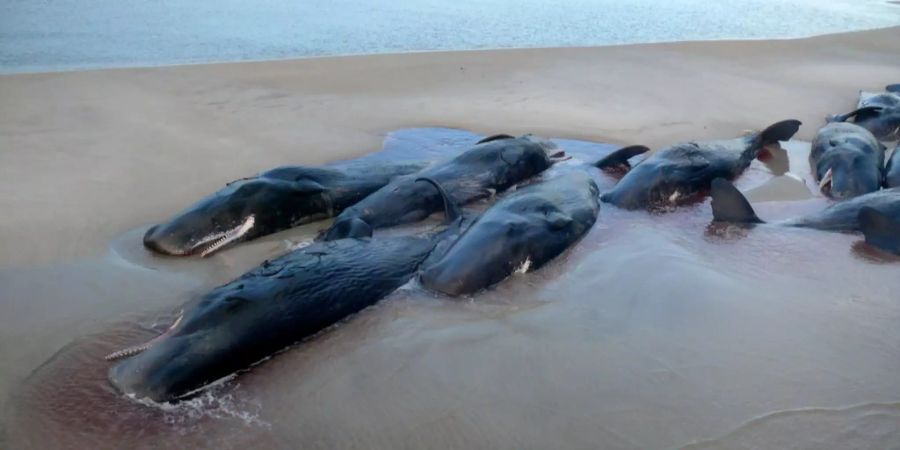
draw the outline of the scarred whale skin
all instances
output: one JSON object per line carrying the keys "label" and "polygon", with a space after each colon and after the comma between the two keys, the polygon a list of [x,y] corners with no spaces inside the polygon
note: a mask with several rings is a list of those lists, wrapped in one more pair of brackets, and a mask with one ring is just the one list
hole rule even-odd
{"label": "scarred whale skin", "polygon": [[248,367],[296,342],[308,337],[377,302],[412,278],[435,244],[436,237],[409,236],[379,239],[347,239],[316,243],[261,265],[237,279],[185,304],[176,325],[143,351],[122,361],[110,368],[108,376],[112,384],[123,393],[160,402],[174,401],[210,383]]}

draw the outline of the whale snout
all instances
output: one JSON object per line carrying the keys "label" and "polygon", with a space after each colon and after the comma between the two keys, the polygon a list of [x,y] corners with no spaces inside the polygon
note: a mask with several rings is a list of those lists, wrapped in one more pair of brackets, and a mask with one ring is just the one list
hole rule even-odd
{"label": "whale snout", "polygon": [[143,239],[143,244],[145,248],[154,252],[161,254],[173,256],[181,256],[187,254],[189,250],[181,247],[172,242],[161,232],[160,225],[156,224],[149,228],[145,233]]}

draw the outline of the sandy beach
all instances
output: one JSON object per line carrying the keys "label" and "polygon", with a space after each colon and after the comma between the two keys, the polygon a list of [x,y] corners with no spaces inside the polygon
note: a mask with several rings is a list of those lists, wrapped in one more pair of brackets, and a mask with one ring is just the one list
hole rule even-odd
{"label": "sandy beach", "polygon": [[[8,438],[19,447],[41,447],[49,442],[22,438],[47,426],[28,421],[42,415],[5,400],[41,363],[72,341],[140,313],[165,310],[259,262],[261,253],[228,252],[209,260],[176,263],[183,273],[154,266],[135,268],[109,256],[110,242],[119,242],[136,260],[145,260],[136,230],[163,219],[230,180],[285,164],[319,164],[379,150],[386,133],[399,128],[441,126],[483,133],[523,133],[658,148],[681,141],[726,137],[792,117],[804,123],[795,139],[809,141],[829,114],[854,108],[857,92],[900,82],[900,27],[795,40],[689,42],[602,47],[418,53],[0,76],[0,280],[0,389]],[[285,400],[310,405],[310,410],[291,416],[304,426],[260,445],[282,447],[314,434],[311,447],[419,448],[429,441],[460,447],[540,448],[562,435],[569,447],[606,441],[611,448],[670,448],[724,436],[724,442],[779,444],[765,436],[789,436],[792,425],[824,434],[837,418],[900,417],[900,385],[896,378],[900,348],[897,264],[868,264],[849,251],[857,237],[827,234],[768,236],[790,253],[805,245],[815,251],[768,268],[709,256],[710,243],[702,237],[708,206],[696,215],[670,217],[694,227],[697,242],[684,247],[651,219],[626,214],[600,224],[583,245],[629,255],[612,259],[576,252],[571,267],[551,270],[532,286],[503,288],[487,295],[484,307],[402,300],[357,321],[315,346],[291,353],[264,367],[270,381],[250,376],[261,388],[249,405],[269,426],[227,442],[235,447],[292,427],[270,421],[286,409],[274,392],[302,379],[310,380]],[[741,424],[774,412],[822,406],[812,415],[738,429]],[[582,298],[600,290],[617,299],[595,311],[583,301],[550,303],[548,298]],[[751,235],[744,261],[767,261],[774,249]],[[647,282],[643,289],[609,288],[615,268],[640,267],[628,276],[628,286]],[[471,386],[465,380],[492,380],[519,372],[524,377],[493,393],[490,381]],[[640,230],[653,231],[642,249],[629,253],[625,238]],[[381,423],[359,411],[378,411],[389,394],[398,399]],[[589,337],[553,334],[573,318]],[[888,442],[900,433],[893,424],[877,424],[879,442]],[[601,414],[580,401],[594,393],[609,401]],[[810,266],[830,256],[825,250],[837,251],[839,262],[818,272]],[[767,276],[778,269],[799,271],[795,280]],[[595,276],[596,284],[568,285],[578,274]],[[758,299],[759,277],[770,284],[766,299]],[[509,365],[492,370],[499,355],[513,355]],[[567,380],[584,380],[585,391],[568,390]],[[484,417],[465,416],[480,406],[495,413]],[[777,203],[763,213],[793,215]],[[180,444],[220,446],[226,441],[188,441]],[[754,342],[751,330],[765,327],[768,336]],[[420,425],[404,429],[406,416],[421,417]],[[346,429],[327,421],[329,415],[346,419]],[[635,231],[615,231],[630,220],[637,221]],[[560,347],[588,357],[565,359]],[[381,394],[362,394],[369,384],[381,386]],[[688,298],[690,307],[660,302]],[[498,408],[477,403],[487,394]],[[833,442],[854,438],[852,427]],[[369,374],[357,380],[345,377],[348,372]],[[466,376],[452,369],[478,367]],[[152,441],[142,446],[176,446]]]}
{"label": "sandy beach", "polygon": [[1,208],[9,212],[0,224],[3,239],[0,264],[29,264],[100,254],[111,239],[126,230],[157,220],[229,180],[282,164],[313,164],[350,157],[378,149],[385,131],[412,126],[457,127],[485,133],[532,133],[657,147],[685,140],[728,136],[787,117],[805,122],[797,138],[809,140],[828,113],[852,108],[858,89],[877,89],[900,78],[900,27],[882,30],[784,41],[705,42],[586,48],[426,53],[172,67],[0,76]]}

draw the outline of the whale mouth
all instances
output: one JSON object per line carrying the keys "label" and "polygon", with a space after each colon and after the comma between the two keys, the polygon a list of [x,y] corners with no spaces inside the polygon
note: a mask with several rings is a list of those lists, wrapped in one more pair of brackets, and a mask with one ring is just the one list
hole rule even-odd
{"label": "whale mouth", "polygon": [[819,183],[819,187],[822,192],[826,195],[830,195],[833,181],[833,172],[830,167],[822,178]]}
{"label": "whale mouth", "polygon": [[201,257],[206,257],[245,236],[253,227],[255,223],[255,215],[249,215],[245,220],[233,228],[224,232],[217,233],[207,236],[202,239],[190,249],[190,253],[194,254],[198,252]]}
{"label": "whale mouth", "polygon": [[157,343],[172,334],[183,318],[185,312],[182,310],[176,319],[168,329],[154,338],[141,344],[124,348],[109,354],[103,358],[107,361],[112,361],[133,356],[138,354],[150,348]]}

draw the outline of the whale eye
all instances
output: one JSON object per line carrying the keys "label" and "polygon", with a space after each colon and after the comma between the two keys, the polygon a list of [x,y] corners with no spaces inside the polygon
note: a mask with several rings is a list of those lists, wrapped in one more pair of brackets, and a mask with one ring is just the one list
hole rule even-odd
{"label": "whale eye", "polygon": [[236,310],[248,304],[249,302],[246,298],[237,296],[229,296],[224,299],[220,305],[222,310],[228,312]]}

